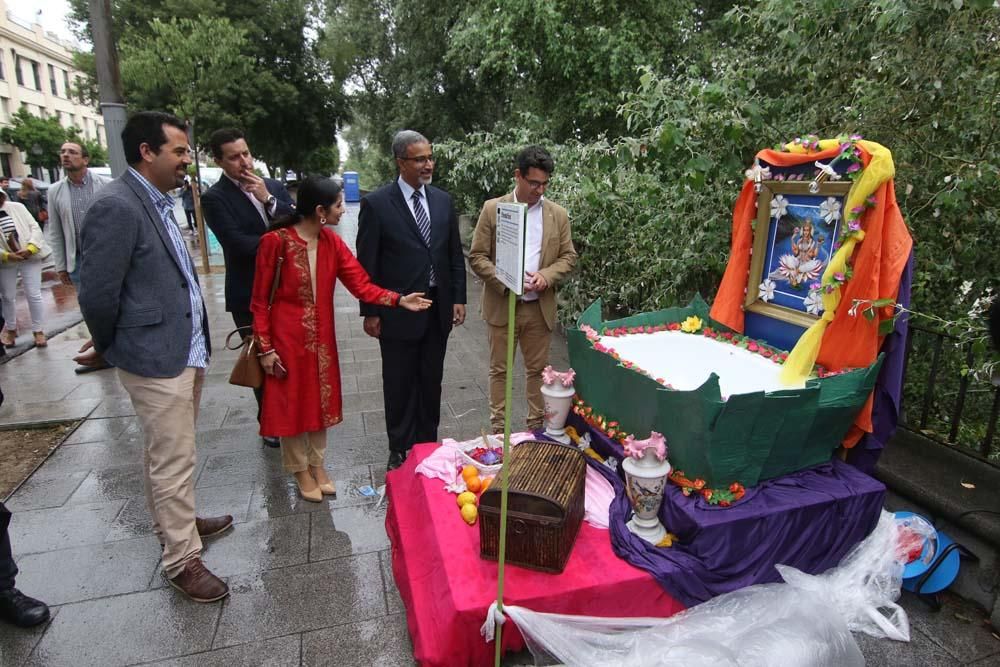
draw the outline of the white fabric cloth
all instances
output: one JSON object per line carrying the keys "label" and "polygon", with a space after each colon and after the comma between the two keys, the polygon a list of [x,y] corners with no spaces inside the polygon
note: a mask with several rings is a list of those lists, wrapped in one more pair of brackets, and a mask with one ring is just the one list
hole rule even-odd
{"label": "white fabric cloth", "polygon": [[[525,258],[524,269],[526,274],[531,273],[536,273],[540,268],[541,249],[543,232],[543,208],[544,196],[534,205],[528,207],[526,221]],[[521,298],[522,301],[536,301],[539,297],[539,293],[534,291],[526,291]],[[513,201],[517,202],[516,190]]]}

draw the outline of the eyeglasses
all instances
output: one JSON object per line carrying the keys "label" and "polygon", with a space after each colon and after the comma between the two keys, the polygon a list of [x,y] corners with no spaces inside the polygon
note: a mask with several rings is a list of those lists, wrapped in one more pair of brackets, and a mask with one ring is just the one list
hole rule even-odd
{"label": "eyeglasses", "polygon": [[403,157],[397,158],[406,161],[411,161],[418,165],[418,166],[422,166],[428,163],[434,163],[436,159],[432,156],[419,156],[415,157]]}
{"label": "eyeglasses", "polygon": [[534,190],[545,189],[549,185],[550,181],[541,181],[526,179],[524,179],[530,188]]}

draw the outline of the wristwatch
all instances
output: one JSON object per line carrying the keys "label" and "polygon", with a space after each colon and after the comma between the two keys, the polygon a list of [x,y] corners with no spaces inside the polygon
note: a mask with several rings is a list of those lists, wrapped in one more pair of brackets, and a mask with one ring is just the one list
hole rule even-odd
{"label": "wristwatch", "polygon": [[265,202],[265,206],[269,209],[276,205],[276,197],[273,195],[269,195]]}

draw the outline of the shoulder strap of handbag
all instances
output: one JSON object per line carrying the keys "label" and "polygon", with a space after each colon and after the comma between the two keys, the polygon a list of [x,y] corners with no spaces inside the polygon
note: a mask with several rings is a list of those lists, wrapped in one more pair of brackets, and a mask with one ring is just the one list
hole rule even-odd
{"label": "shoulder strap of handbag", "polygon": [[283,229],[278,230],[279,238],[283,241],[279,247],[276,259],[276,265],[269,296],[269,308],[273,303],[276,291],[279,284],[282,266],[284,259],[284,248],[287,243],[287,235]]}

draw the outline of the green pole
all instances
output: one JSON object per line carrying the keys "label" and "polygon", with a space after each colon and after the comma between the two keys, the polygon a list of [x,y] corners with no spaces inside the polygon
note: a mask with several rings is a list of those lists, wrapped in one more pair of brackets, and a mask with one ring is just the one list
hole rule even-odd
{"label": "green pole", "polygon": [[[508,294],[507,351],[505,381],[505,409],[503,451],[503,464],[501,470],[501,497],[499,539],[497,609],[501,614],[503,610],[504,575],[508,492],[508,480],[510,444],[512,392],[512,371],[514,363],[514,339],[515,311],[517,296],[512,289]],[[497,624],[495,636],[495,667],[500,667],[502,650],[501,646],[502,626]]]}

